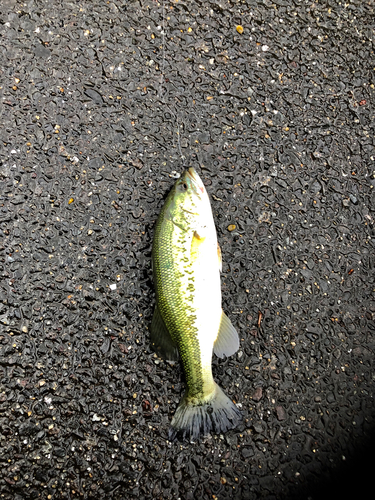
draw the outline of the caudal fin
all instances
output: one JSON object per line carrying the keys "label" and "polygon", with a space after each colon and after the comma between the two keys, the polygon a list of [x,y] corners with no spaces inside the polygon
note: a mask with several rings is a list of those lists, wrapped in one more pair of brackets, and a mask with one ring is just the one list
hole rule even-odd
{"label": "caudal fin", "polygon": [[234,428],[238,425],[242,418],[241,412],[236,406],[225,394],[217,384],[215,384],[215,392],[213,396],[209,401],[198,404],[193,404],[189,399],[186,394],[180,403],[172,420],[168,438],[172,441],[177,437],[183,439],[196,441],[198,437],[207,435],[213,433],[223,433]]}

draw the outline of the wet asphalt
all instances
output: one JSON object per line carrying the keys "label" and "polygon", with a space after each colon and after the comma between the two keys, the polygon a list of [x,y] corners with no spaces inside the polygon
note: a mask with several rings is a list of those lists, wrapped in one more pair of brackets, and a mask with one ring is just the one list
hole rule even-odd
{"label": "wet asphalt", "polygon": [[[353,2],[285,0],[242,1],[114,1],[2,0],[0,20],[0,499],[13,499],[295,499],[348,498],[363,493],[372,480],[375,418],[374,399],[375,302],[374,295],[374,193],[375,180],[374,121],[374,2]],[[224,309],[239,332],[241,344],[237,354],[226,360],[213,359],[214,378],[243,412],[243,423],[235,430],[194,443],[168,442],[168,427],[185,387],[182,370],[157,358],[149,347],[149,327],[155,305],[150,260],[154,223],[169,189],[186,166],[196,167],[210,196],[223,258],[222,288]]]}

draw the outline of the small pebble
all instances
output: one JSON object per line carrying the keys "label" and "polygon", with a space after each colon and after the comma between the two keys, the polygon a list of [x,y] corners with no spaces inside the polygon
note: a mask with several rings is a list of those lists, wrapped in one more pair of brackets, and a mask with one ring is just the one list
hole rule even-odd
{"label": "small pebble", "polygon": [[257,387],[254,392],[252,396],[252,399],[255,401],[260,401],[261,397],[262,399],[263,392],[262,394],[262,389],[261,387]]}
{"label": "small pebble", "polygon": [[286,414],[284,408],[281,406],[277,406],[276,408],[276,412],[278,420],[281,421],[286,419]]}

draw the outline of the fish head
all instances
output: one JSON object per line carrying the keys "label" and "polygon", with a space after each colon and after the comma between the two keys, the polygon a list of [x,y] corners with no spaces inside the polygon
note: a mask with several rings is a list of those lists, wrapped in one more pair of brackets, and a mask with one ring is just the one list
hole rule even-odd
{"label": "fish head", "polygon": [[201,179],[193,167],[185,171],[177,181],[171,193],[171,198],[169,206],[170,218],[181,228],[185,230],[196,230],[203,225],[206,219],[212,219],[212,213],[208,195],[204,185]]}

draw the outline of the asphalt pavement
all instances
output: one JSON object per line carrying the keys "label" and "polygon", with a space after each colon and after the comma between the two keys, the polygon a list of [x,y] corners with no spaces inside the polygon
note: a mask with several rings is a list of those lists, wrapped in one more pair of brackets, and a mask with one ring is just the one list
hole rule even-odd
{"label": "asphalt pavement", "polygon": [[[374,352],[375,348],[374,221],[375,152],[374,125],[374,5],[373,1],[297,0],[220,1],[154,0],[119,1],[1,0],[0,19],[0,499],[223,499],[308,500],[350,497],[352,487],[358,499],[371,482],[375,463]],[[193,443],[168,441],[168,427],[185,387],[181,366],[160,361],[150,348],[149,329],[155,301],[150,261],[154,224],[166,196],[179,174],[189,165],[197,169],[210,196],[223,260],[222,284],[223,308],[240,334],[240,348],[236,355],[224,360],[213,359],[214,378],[243,412],[243,422],[237,429]]]}

